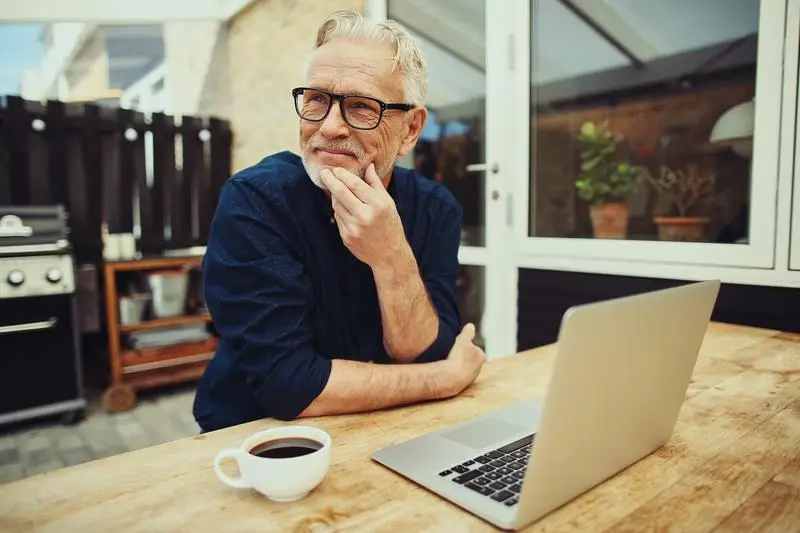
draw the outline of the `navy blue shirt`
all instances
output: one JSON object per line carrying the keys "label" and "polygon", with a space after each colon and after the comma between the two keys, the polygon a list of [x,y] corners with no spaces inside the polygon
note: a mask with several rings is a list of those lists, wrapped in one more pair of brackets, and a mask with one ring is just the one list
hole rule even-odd
{"label": "navy blue shirt", "polygon": [[[202,269],[205,299],[221,344],[198,385],[194,405],[194,417],[205,432],[266,417],[288,420],[296,418],[325,388],[335,358],[391,364],[384,346],[378,295],[370,267],[353,256],[343,243],[333,219],[330,198],[311,182],[298,155],[283,151],[233,175],[223,186],[208,238]],[[437,339],[417,358],[416,362],[440,361],[448,355],[460,326],[457,296],[458,254],[463,210],[446,188],[413,170],[395,167],[388,189],[395,202],[423,280],[440,319]]]}

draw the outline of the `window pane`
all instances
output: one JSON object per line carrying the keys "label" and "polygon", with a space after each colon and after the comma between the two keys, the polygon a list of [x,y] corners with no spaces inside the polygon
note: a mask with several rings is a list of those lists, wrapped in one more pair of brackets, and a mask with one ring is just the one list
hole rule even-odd
{"label": "window pane", "polygon": [[730,243],[747,243],[758,27],[759,0],[599,0],[577,4],[560,0],[532,0],[531,198],[530,236],[542,237],[589,238],[624,238],[636,240],[691,240]]}
{"label": "window pane", "polygon": [[447,0],[388,0],[388,16],[406,26],[420,45],[428,67],[429,89],[427,105],[429,118],[413,154],[405,161],[399,161],[401,165],[415,168],[429,178],[440,182],[450,190],[462,206],[464,212],[462,245],[481,246],[485,245],[484,176],[483,171],[468,171],[467,166],[485,162],[485,144],[484,140],[486,83],[485,74],[485,0],[459,0],[458,5]]}

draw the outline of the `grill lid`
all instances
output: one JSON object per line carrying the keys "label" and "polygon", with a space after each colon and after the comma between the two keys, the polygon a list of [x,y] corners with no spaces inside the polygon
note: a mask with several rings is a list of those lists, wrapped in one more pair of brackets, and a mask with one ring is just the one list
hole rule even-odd
{"label": "grill lid", "polygon": [[52,245],[61,244],[65,247],[68,246],[68,234],[67,217],[63,206],[0,206],[0,255],[5,247],[39,245],[47,244]]}

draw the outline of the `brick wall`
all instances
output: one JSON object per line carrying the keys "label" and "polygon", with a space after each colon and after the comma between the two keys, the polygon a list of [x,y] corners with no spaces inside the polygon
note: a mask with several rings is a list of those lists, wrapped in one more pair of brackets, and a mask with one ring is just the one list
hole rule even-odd
{"label": "brick wall", "polygon": [[[231,120],[234,136],[233,169],[236,170],[252,164],[269,154],[282,150],[298,150],[298,120],[292,105],[291,88],[304,83],[303,66],[311,52],[318,25],[332,12],[339,9],[350,9],[363,12],[365,0],[259,0],[230,21],[227,31],[227,46],[229,81],[229,101],[225,108],[225,117]],[[219,108],[218,98],[210,96],[206,105]]]}
{"label": "brick wall", "polygon": [[105,41],[105,35],[102,29],[97,29],[77,53],[65,72],[68,87],[66,96],[66,100],[77,100],[92,99],[109,91],[109,64]]}
{"label": "brick wall", "polygon": [[227,94],[227,59],[224,53],[226,42],[224,24],[216,21],[171,21],[164,24],[165,65],[168,73],[165,89],[167,91],[170,113],[182,115],[192,115],[199,112],[224,116],[224,104]]}
{"label": "brick wall", "polygon": [[[716,203],[712,214],[711,235],[730,223],[748,201],[750,182],[748,161],[728,151],[715,150],[706,143],[715,122],[725,111],[753,97],[754,88],[752,82],[710,89],[682,92],[621,103],[615,107],[601,106],[534,116],[531,142],[534,167],[530,201],[537,215],[531,222],[531,234],[544,237],[591,236],[587,205],[576,197],[573,181],[579,170],[578,149],[574,136],[584,121],[602,122],[607,119],[612,132],[623,135],[632,149],[651,149],[657,146],[662,135],[672,133],[679,136],[681,143],[697,149],[689,155],[693,162],[710,165],[718,176]],[[653,198],[649,196],[649,189],[644,187],[630,199],[633,217],[631,234],[654,239],[656,229],[652,221]]]}

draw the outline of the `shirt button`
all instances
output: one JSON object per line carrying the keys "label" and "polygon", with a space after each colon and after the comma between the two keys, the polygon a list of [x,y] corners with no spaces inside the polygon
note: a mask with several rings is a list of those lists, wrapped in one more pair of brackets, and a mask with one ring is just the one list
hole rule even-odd
{"label": "shirt button", "polygon": [[335,223],[335,221],[334,217],[331,217],[330,219],[330,223],[333,224]]}

